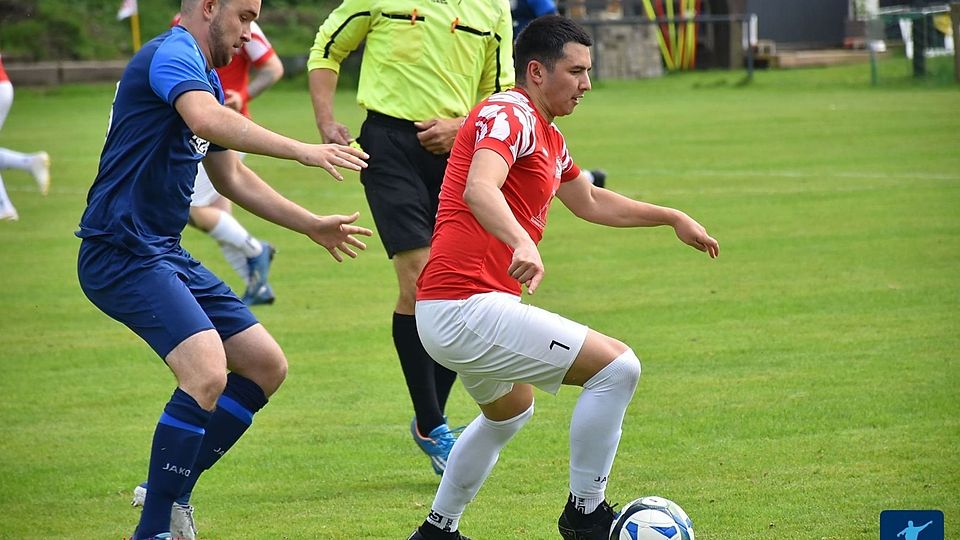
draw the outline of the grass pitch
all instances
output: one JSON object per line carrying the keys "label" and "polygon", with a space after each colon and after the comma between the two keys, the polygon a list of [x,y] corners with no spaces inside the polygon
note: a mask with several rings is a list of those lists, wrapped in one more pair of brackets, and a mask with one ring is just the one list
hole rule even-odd
{"label": "grass pitch", "polygon": [[[691,514],[699,540],[876,539],[883,509],[941,509],[949,538],[960,526],[960,241],[960,94],[955,86],[895,83],[871,89],[865,65],[824,70],[758,73],[753,85],[738,86],[739,73],[705,73],[598,85],[572,117],[558,120],[577,162],[608,170],[610,188],[652,202],[682,208],[702,222],[721,243],[721,257],[714,261],[680,244],[669,229],[611,230],[577,221],[557,202],[542,248],[548,274],[533,301],[628,342],[643,359],[644,375],[627,417],[607,497],[621,504],[647,493],[672,498]],[[97,166],[112,95],[112,84],[18,92],[0,145],[25,151],[47,149],[53,158],[53,191],[41,199],[26,173],[2,171],[22,221],[0,224],[0,539],[119,538],[132,531],[138,512],[128,506],[132,488],[145,477],[151,431],[175,382],[152,352],[129,331],[100,313],[82,295],[75,277],[76,225]],[[271,279],[278,304],[254,310],[290,357],[290,378],[237,447],[203,478],[194,497],[201,539],[402,539],[423,519],[438,481],[406,432],[411,410],[389,335],[395,277],[376,237],[361,258],[339,265],[308,240],[237,211],[251,231],[279,247]],[[578,391],[567,387],[556,397],[539,393],[536,418],[512,442],[461,523],[474,539],[556,539],[555,522],[566,494],[567,425]],[[320,171],[253,155],[247,162],[285,194],[320,213],[363,211],[362,224],[373,225],[355,174],[339,185]],[[317,141],[308,96],[299,82],[269,91],[252,106],[257,120],[287,134]],[[235,287],[240,285],[210,240],[189,229],[183,243]],[[452,423],[466,423],[477,411],[459,386],[448,408]],[[340,119],[357,131],[361,117],[349,92],[338,95]]]}

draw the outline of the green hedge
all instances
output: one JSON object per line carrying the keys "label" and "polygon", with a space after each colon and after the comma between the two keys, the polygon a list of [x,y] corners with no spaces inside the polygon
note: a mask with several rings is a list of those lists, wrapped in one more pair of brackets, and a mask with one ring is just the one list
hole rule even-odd
{"label": "green hedge", "polygon": [[[121,59],[129,57],[133,51],[130,20],[118,21],[115,16],[122,0],[0,0],[0,49],[7,60],[22,61]],[[261,11],[261,24],[280,56],[294,56],[305,54],[311,45],[318,25],[338,2],[324,0],[304,1],[264,0]],[[180,4],[178,0],[138,0],[142,41],[146,41],[165,30]]]}

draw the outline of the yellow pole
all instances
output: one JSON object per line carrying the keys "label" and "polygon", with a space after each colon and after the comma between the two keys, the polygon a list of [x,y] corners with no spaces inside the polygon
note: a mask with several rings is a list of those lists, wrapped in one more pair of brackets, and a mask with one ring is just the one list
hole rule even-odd
{"label": "yellow pole", "polygon": [[670,22],[668,23],[670,47],[674,57],[674,65],[678,67],[683,67],[680,63],[680,52],[678,48],[677,24],[674,20],[674,0],[666,0],[666,14]]}
{"label": "yellow pole", "polygon": [[[667,46],[659,24],[654,25],[656,35],[662,56],[666,64],[667,69],[672,71],[676,68],[672,57]],[[650,0],[643,0],[643,6],[649,20],[654,21],[657,17]]]}
{"label": "yellow pole", "polygon": [[133,50],[135,54],[141,47],[140,25],[139,16],[138,12],[134,12],[130,18],[133,44]]}
{"label": "yellow pole", "polygon": [[[687,23],[687,47],[685,47],[685,55],[686,53],[685,66],[688,70],[693,68],[694,53],[696,46],[696,25],[693,21]],[[693,18],[697,16],[695,2],[695,0],[689,0],[686,13],[688,17]]]}

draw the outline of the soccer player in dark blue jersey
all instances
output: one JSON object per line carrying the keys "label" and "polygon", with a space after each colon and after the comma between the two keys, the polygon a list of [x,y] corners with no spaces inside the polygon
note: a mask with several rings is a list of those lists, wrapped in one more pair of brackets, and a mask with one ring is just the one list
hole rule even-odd
{"label": "soccer player in dark blue jersey", "polygon": [[161,415],[154,434],[148,474],[149,489],[134,539],[193,538],[194,531],[171,531],[171,512],[175,501],[188,495],[200,474],[214,464],[240,437],[285,378],[288,363],[280,347],[229,288],[181,247],[179,238],[187,221],[194,178],[201,159],[219,192],[263,219],[305,234],[339,261],[366,247],[357,235],[371,236],[371,230],[353,225],[359,214],[322,216],[311,213],[275,192],[226,148],[283,158],[326,169],[334,178],[343,179],[336,167],[360,171],[367,157],[362,151],[334,144],[310,145],[268,131],[223,104],[223,93],[214,68],[226,65],[250,36],[250,24],[259,14],[261,0],[182,0],[182,23],[151,41],[132,58],[118,85],[100,163],[77,234],[82,239],[78,263],[79,280],[84,293],[99,309],[129,327],[150,345],[175,375],[179,383]]}

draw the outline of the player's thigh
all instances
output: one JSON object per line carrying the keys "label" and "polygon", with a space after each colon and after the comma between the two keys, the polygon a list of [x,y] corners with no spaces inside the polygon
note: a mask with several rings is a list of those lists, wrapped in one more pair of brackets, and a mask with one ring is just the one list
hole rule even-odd
{"label": "player's thigh", "polygon": [[150,345],[160,358],[164,358],[178,345],[192,335],[216,328],[190,290],[181,264],[163,257],[139,257],[103,242],[84,240],[81,245],[78,261],[78,275],[82,289],[91,302],[107,315],[124,324]]}
{"label": "player's thigh", "polygon": [[528,383],[555,394],[581,348],[588,331],[587,327],[540,308],[520,303],[518,297],[502,293],[477,294],[463,301],[422,301],[417,303],[417,324],[424,347],[438,363],[458,373],[466,389],[479,404],[491,403],[510,392],[512,383]]}
{"label": "player's thigh", "polygon": [[13,102],[14,93],[12,84],[8,81],[0,82],[0,130],[2,128]]}
{"label": "player's thigh", "polygon": [[216,190],[211,181],[202,163],[200,163],[198,169],[198,173],[195,179],[193,193],[191,197],[191,207],[199,207],[210,206],[221,196]]}
{"label": "player's thigh", "polygon": [[180,387],[195,399],[204,409],[212,410],[226,383],[226,359],[222,342],[215,330],[205,330],[192,335],[181,342],[165,357],[165,361],[177,378]]}
{"label": "player's thigh", "polygon": [[533,406],[534,400],[533,387],[528,384],[515,384],[510,391],[492,402],[478,405],[483,414],[487,419],[495,421],[505,421],[516,417]]}
{"label": "player's thigh", "polygon": [[588,333],[583,345],[578,355],[563,379],[563,384],[581,386],[601,370],[622,354],[628,349],[627,345],[614,338],[602,334],[591,329]]}
{"label": "player's thigh", "polygon": [[[184,270],[186,283],[191,294],[209,319],[224,345],[232,338],[252,327],[258,325],[258,321],[251,311],[221,279],[196,260],[191,258],[189,266]],[[228,356],[231,350],[227,349]]]}

